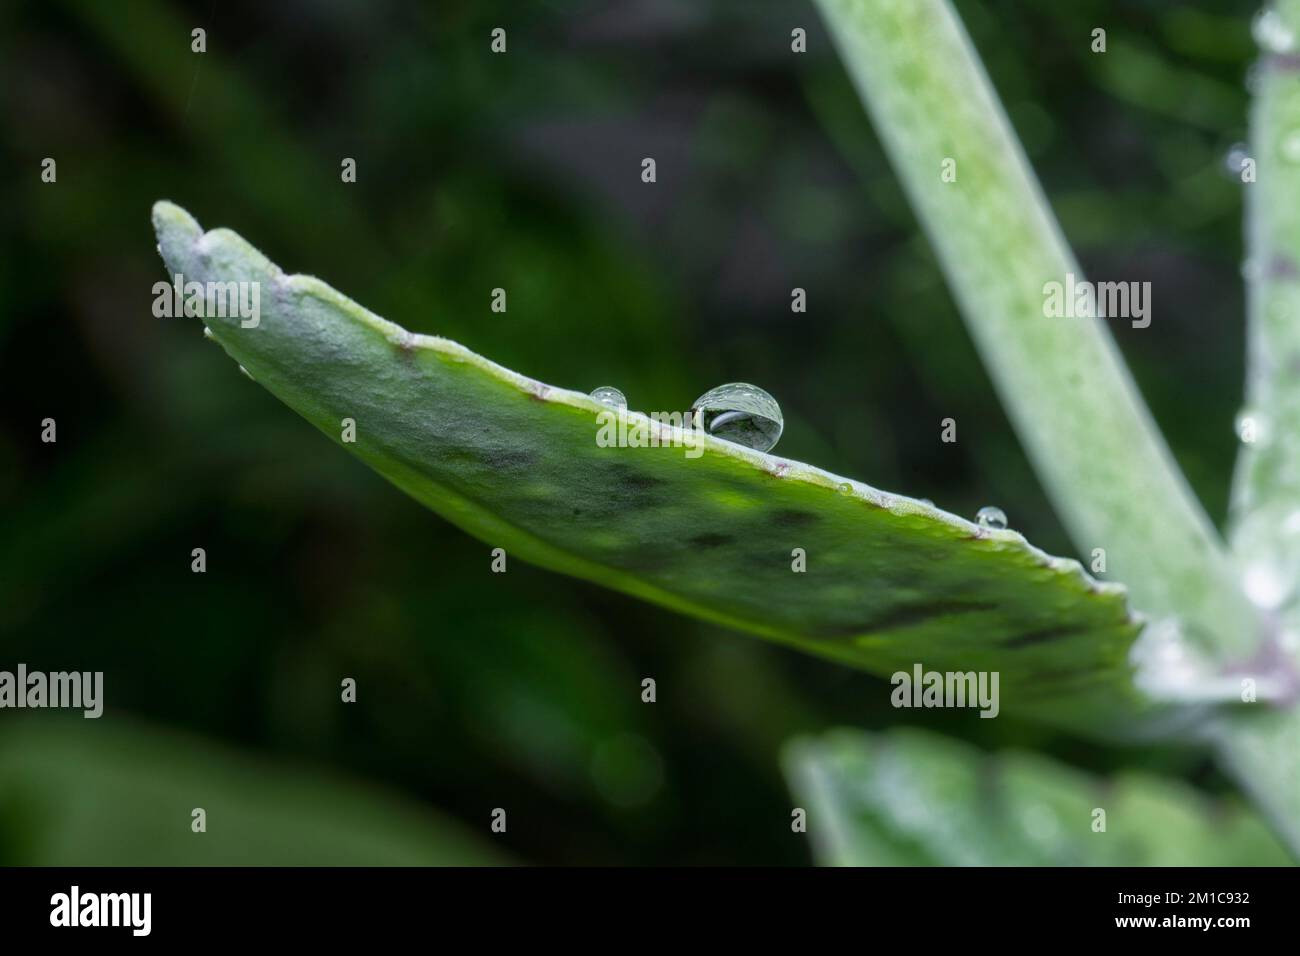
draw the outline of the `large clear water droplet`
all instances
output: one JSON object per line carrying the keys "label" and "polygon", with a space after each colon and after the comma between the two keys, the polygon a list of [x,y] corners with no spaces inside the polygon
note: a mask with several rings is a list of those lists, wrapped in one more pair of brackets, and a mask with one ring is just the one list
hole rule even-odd
{"label": "large clear water droplet", "polygon": [[590,392],[590,397],[601,404],[616,408],[627,406],[627,401],[623,393],[617,388],[610,386],[601,386]]}
{"label": "large clear water droplet", "polygon": [[691,415],[710,435],[764,452],[775,446],[783,430],[783,416],[778,403],[768,392],[754,385],[745,383],[730,383],[710,390],[696,400],[691,409]]}
{"label": "large clear water droplet", "polygon": [[994,506],[986,506],[977,511],[976,522],[980,527],[997,530],[1007,529],[1007,517],[1003,510]]}
{"label": "large clear water droplet", "polygon": [[1296,38],[1295,33],[1278,12],[1270,7],[1257,13],[1252,23],[1252,36],[1261,49],[1274,54],[1284,54],[1294,50]]}

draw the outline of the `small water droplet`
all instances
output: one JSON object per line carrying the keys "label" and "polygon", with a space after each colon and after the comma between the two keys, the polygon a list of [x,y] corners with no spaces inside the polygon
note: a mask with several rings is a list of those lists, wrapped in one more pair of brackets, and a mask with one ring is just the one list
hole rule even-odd
{"label": "small water droplet", "polygon": [[600,386],[589,393],[591,398],[600,403],[612,407],[627,407],[627,401],[623,393],[617,388],[610,386]]}
{"label": "small water droplet", "polygon": [[852,483],[844,482],[839,484],[837,490],[842,494],[847,495],[851,495],[853,491]]}
{"label": "small water droplet", "polygon": [[711,389],[694,402],[690,412],[708,433],[716,437],[765,452],[775,447],[783,429],[783,416],[777,401],[763,389],[747,383],[730,383]]}
{"label": "small water droplet", "polygon": [[1290,52],[1295,46],[1295,34],[1278,12],[1270,7],[1260,11],[1252,22],[1252,36],[1261,49],[1271,53],[1280,54]]}
{"label": "small water droplet", "polygon": [[253,377],[245,367],[239,364],[239,371],[251,380],[255,381]]}
{"label": "small water droplet", "polygon": [[1239,142],[1230,147],[1225,157],[1225,173],[1234,179],[1240,179],[1244,165],[1249,156],[1247,143]]}
{"label": "small water droplet", "polygon": [[985,506],[979,510],[976,516],[976,522],[980,527],[997,530],[1007,529],[1007,518],[1003,510],[994,506]]}
{"label": "small water droplet", "polygon": [[1234,429],[1240,441],[1245,444],[1257,444],[1265,437],[1265,422],[1263,416],[1253,410],[1244,410],[1235,418]]}
{"label": "small water droplet", "polygon": [[1234,548],[1243,558],[1242,586],[1248,598],[1257,606],[1273,611],[1296,604],[1300,582],[1300,519],[1295,508],[1284,502],[1262,505],[1242,518],[1234,533]]}
{"label": "small water droplet", "polygon": [[1282,157],[1289,163],[1295,164],[1300,162],[1300,130],[1292,130],[1286,134],[1280,145]]}
{"label": "small water droplet", "polygon": [[1243,588],[1248,598],[1257,606],[1270,610],[1276,610],[1286,603],[1294,589],[1293,583],[1281,567],[1266,559],[1247,565],[1242,581]]}
{"label": "small water droplet", "polygon": [[204,326],[203,334],[205,339],[211,341],[215,341],[215,338],[210,328],[211,327]]}
{"label": "small water droplet", "polygon": [[162,256],[160,243],[155,246],[157,252],[161,257],[161,254]]}

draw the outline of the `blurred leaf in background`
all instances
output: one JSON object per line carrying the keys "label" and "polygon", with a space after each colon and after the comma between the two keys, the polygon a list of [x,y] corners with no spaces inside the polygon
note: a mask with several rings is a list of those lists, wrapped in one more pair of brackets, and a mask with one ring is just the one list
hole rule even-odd
{"label": "blurred leaf in background", "polygon": [[[413,803],[332,775],[306,773],[236,756],[201,739],[118,720],[112,725],[17,718],[0,731],[0,864],[18,865],[104,866],[128,861],[140,865],[494,865],[510,860],[481,838]],[[203,810],[203,826],[197,829],[195,810]]]}
{"label": "blurred leaf in background", "polygon": [[806,806],[808,830],[822,862],[835,865],[1138,866],[1283,866],[1290,859],[1259,819],[1235,801],[1213,803],[1186,786],[1141,772],[1124,772],[1111,779],[1092,779],[1066,766],[1034,754],[1011,751],[988,756],[962,743],[928,733],[902,729],[878,736],[844,731],[792,742],[785,762],[795,796]]}

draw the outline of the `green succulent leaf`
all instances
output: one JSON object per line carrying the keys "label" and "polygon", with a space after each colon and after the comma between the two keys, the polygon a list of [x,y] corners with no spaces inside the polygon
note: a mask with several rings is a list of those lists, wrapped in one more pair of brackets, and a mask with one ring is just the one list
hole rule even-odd
{"label": "green succulent leaf", "polygon": [[[160,250],[170,272],[189,282],[258,282],[261,319],[251,328],[238,315],[205,318],[214,339],[261,385],[411,496],[470,533],[514,557],[881,675],[922,662],[927,669],[1000,671],[1002,707],[1095,731],[1130,727],[1151,705],[1134,687],[1129,651],[1139,629],[1121,586],[1096,582],[1075,561],[1049,557],[1012,531],[990,530],[911,498],[886,493],[809,466],[696,433],[698,457],[682,447],[602,448],[597,441],[603,407],[583,393],[551,387],[496,365],[452,341],[411,333],[369,312],[316,278],[284,273],[238,235],[224,228],[207,233],[181,208],[162,201],[153,208]],[[629,419],[671,440],[684,434],[630,412]],[[806,572],[793,571],[794,549],[806,554]],[[344,419],[355,422],[355,441],[344,441]]]}
{"label": "green succulent leaf", "polygon": [[[50,720],[30,718],[6,725],[0,736],[0,865],[79,866],[115,865],[128,858],[138,865],[403,865],[492,865],[510,862],[505,854],[468,833],[463,827],[382,790],[315,771],[292,770],[221,747],[202,739],[124,720],[88,721],[79,718]],[[192,811],[201,807],[213,832],[202,836],[191,831]]]}
{"label": "green succulent leaf", "polygon": [[1214,802],[1184,784],[1144,773],[1126,772],[1102,780],[1038,755],[1014,751],[988,756],[969,745],[923,731],[900,729],[879,736],[844,730],[791,743],[785,752],[786,777],[807,815],[806,826],[819,862],[834,865],[920,865],[1125,866],[1288,865],[1290,859],[1260,820],[1235,802]]}

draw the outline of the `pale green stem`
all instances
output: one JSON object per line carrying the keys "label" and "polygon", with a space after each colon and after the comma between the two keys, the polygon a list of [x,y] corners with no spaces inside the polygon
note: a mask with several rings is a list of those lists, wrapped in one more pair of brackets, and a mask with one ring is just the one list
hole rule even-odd
{"label": "pale green stem", "polygon": [[1300,0],[1277,0],[1257,18],[1254,31],[1262,49],[1252,107],[1249,161],[1240,168],[1246,202],[1248,330],[1247,403],[1237,426],[1243,442],[1234,485],[1232,543],[1247,595],[1262,609],[1268,632],[1254,669],[1280,676],[1287,686],[1290,708],[1282,711],[1262,708],[1229,714],[1213,731],[1221,758],[1300,854],[1300,712],[1296,708],[1300,621],[1297,585],[1300,574],[1300,41]]}
{"label": "pale green stem", "polygon": [[1234,485],[1231,543],[1242,568],[1246,594],[1274,620],[1294,616],[1300,567],[1300,50],[1300,0],[1283,0],[1267,10],[1255,28],[1263,46],[1252,110],[1250,151],[1241,168],[1247,216],[1247,290],[1248,324],[1247,403],[1238,423],[1242,443]]}
{"label": "pale green stem", "polygon": [[[935,250],[975,342],[1038,474],[1087,564],[1092,565],[1095,549],[1105,549],[1106,577],[1129,585],[1135,607],[1151,615],[1180,617],[1191,640],[1225,660],[1247,654],[1258,640],[1254,613],[1242,596],[1214,530],[1184,480],[1123,363],[1105,323],[1144,320],[1046,316],[1049,284],[1084,280],[961,24],[946,0],[818,0],[836,43]],[[1015,502],[1004,504],[1014,525]]]}

